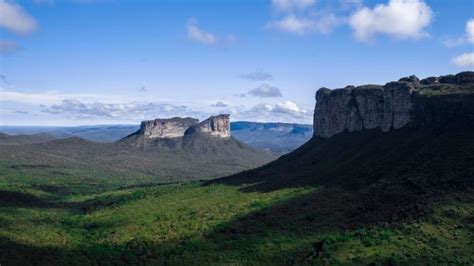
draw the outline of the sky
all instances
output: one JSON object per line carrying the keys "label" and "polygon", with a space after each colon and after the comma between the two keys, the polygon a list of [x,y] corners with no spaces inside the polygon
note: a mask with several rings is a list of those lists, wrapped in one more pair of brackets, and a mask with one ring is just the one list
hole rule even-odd
{"label": "sky", "polygon": [[474,69],[474,0],[225,0],[178,0],[174,1],[130,0],[0,0],[0,125],[29,125],[62,126],[101,124],[137,124],[143,120],[181,116],[188,116],[204,119],[211,115],[228,112],[233,120],[312,123],[316,92],[319,87],[338,88],[348,85],[381,84],[414,74],[421,78],[455,73]]}

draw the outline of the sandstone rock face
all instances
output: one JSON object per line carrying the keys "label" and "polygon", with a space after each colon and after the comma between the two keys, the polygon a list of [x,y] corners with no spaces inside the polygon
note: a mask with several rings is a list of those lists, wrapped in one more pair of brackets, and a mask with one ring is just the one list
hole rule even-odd
{"label": "sandstone rock face", "polygon": [[[344,131],[350,132],[378,128],[385,132],[403,127],[414,120],[415,112],[415,105],[424,104],[420,99],[445,94],[450,94],[457,90],[463,90],[463,93],[474,91],[474,72],[463,72],[458,74],[438,77],[431,77],[420,81],[416,76],[403,78],[396,82],[390,82],[383,86],[377,85],[368,85],[356,87],[350,86],[340,89],[331,90],[326,88],[319,89],[316,94],[316,104],[314,116],[314,136],[327,138]],[[422,109],[417,106],[416,110]]]}
{"label": "sandstone rock face", "polygon": [[210,134],[208,135],[224,138],[231,137],[230,128],[230,120],[228,114],[221,114],[216,116],[212,116],[209,118],[203,121],[198,124],[191,127],[186,132],[186,134],[199,133]]}
{"label": "sandstone rock face", "polygon": [[404,82],[394,82],[383,86],[369,85],[357,87],[348,87],[341,89],[330,90],[326,88],[318,90],[316,97],[317,102],[314,117],[314,130],[316,136],[324,137],[328,137],[346,130],[350,132],[366,129],[380,128],[385,131],[395,128],[399,128],[405,125],[410,121],[411,95],[413,87],[410,83]]}
{"label": "sandstone rock face", "polygon": [[182,118],[176,117],[169,119],[158,119],[147,121],[143,121],[140,128],[139,133],[145,137],[150,139],[159,138],[174,138],[183,137],[187,129],[193,125],[198,124],[199,120],[192,118]]}

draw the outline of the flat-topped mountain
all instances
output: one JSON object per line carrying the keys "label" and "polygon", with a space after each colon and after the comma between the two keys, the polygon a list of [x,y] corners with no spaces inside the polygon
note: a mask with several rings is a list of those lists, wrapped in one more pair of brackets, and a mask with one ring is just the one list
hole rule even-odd
{"label": "flat-topped mountain", "polygon": [[[158,120],[143,121],[143,123],[138,125],[89,125],[69,127],[57,127],[53,126],[49,127],[31,126],[0,126],[0,131],[9,135],[29,135],[41,133],[45,133],[56,138],[65,138],[75,136],[80,137],[89,141],[107,143],[114,142],[139,131],[148,136],[161,136],[166,138],[172,129],[169,128],[174,119],[156,119]],[[300,146],[311,138],[313,134],[313,125],[300,124],[251,122],[245,121],[230,122],[230,133],[236,139],[247,144],[252,147],[262,150],[270,151],[276,154],[283,154],[291,151]],[[193,125],[199,122],[197,119],[191,118],[194,121],[188,123]],[[162,124],[159,130],[155,131],[156,124]],[[182,130],[188,130],[187,126],[182,126]],[[179,129],[180,135],[185,133]],[[177,119],[183,121],[182,117]],[[45,141],[51,140],[44,138]]]}
{"label": "flat-topped mountain", "polygon": [[[201,122],[193,118],[184,118],[158,119],[142,122],[139,130],[127,137],[113,143],[99,143],[88,141],[78,137],[65,138],[48,141],[26,145],[2,145],[0,152],[0,160],[12,161],[20,158],[25,163],[47,165],[68,168],[89,168],[99,172],[104,172],[112,176],[120,176],[124,175],[134,177],[152,176],[158,182],[178,181],[192,179],[207,179],[221,176],[260,166],[272,160],[276,157],[265,151],[257,150],[233,138],[230,133],[229,115],[216,115]],[[5,135],[12,139],[16,137]]]}
{"label": "flat-topped mountain", "polygon": [[230,127],[230,118],[229,120],[230,115],[225,114],[221,114],[217,116],[212,116],[205,120],[201,122],[190,127],[186,132],[186,134],[209,134],[209,135],[223,138],[227,138],[231,136]]}
{"label": "flat-topped mountain", "polygon": [[146,138],[151,138],[149,139],[158,138],[170,138],[183,137],[186,131],[192,126],[198,123],[199,121],[198,119],[190,118],[189,117],[185,118],[175,117],[170,119],[158,119],[146,121],[141,121],[140,130],[136,133],[142,135]]}
{"label": "flat-topped mountain", "polygon": [[163,143],[163,140],[169,143],[173,143],[185,137],[188,137],[192,135],[205,135],[214,137],[227,138],[231,137],[230,126],[230,115],[225,114],[221,114],[216,116],[212,116],[201,122],[197,119],[188,117],[184,118],[176,117],[169,119],[157,119],[142,122],[139,130],[121,140],[126,142],[131,140],[140,141],[143,143]]}
{"label": "flat-topped mountain", "polygon": [[[385,132],[391,129],[398,129],[410,124],[414,124],[426,119],[469,120],[473,118],[474,113],[457,112],[453,110],[445,110],[441,102],[437,103],[437,107],[433,106],[429,107],[431,114],[425,109],[436,98],[445,101],[454,101],[458,103],[451,103],[449,108],[461,109],[470,108],[462,105],[469,96],[462,96],[474,93],[474,72],[463,72],[458,74],[438,77],[431,77],[420,80],[415,76],[403,78],[396,82],[390,82],[382,86],[378,85],[350,86],[340,89],[331,90],[326,88],[321,88],[316,94],[316,104],[314,116],[314,136],[329,137],[344,131],[350,132],[378,128]],[[453,98],[447,95],[461,95]],[[431,96],[432,100],[427,101]],[[442,95],[446,97],[436,97]],[[461,116],[469,116],[464,118]]]}
{"label": "flat-topped mountain", "polygon": [[311,140],[299,148],[262,167],[212,181],[210,182],[238,185],[246,184],[244,191],[269,191],[292,187],[318,186],[317,192],[294,202],[274,208],[272,216],[261,215],[260,224],[272,227],[285,226],[276,222],[291,216],[291,222],[302,227],[309,226],[306,217],[326,217],[328,222],[319,226],[349,228],[382,223],[417,219],[430,212],[433,204],[452,197],[462,199],[474,190],[474,85],[473,72],[464,72],[459,74],[419,80],[414,76],[384,85],[370,85],[332,90],[322,88],[316,94],[314,135]]}

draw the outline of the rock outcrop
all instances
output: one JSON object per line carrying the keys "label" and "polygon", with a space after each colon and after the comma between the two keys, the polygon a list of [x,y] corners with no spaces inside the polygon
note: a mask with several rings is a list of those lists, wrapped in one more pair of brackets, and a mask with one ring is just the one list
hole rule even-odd
{"label": "rock outcrop", "polygon": [[146,121],[142,121],[140,128],[138,131],[123,139],[124,140],[137,139],[141,139],[144,141],[150,140],[150,141],[162,139],[166,140],[173,139],[177,141],[185,136],[190,136],[194,134],[201,134],[223,138],[231,137],[230,128],[230,115],[226,114],[221,114],[216,116],[212,116],[201,122],[197,119],[188,117],[184,118],[176,117],[168,119],[158,119]]}
{"label": "rock outcrop", "polygon": [[142,121],[139,132],[145,138],[153,139],[156,138],[174,138],[183,137],[187,129],[193,125],[198,124],[199,120],[192,118],[183,118],[176,117],[169,119],[158,119],[146,121]]}
{"label": "rock outcrop", "polygon": [[198,124],[191,126],[186,132],[186,134],[191,134],[200,133],[223,138],[231,137],[230,128],[230,120],[228,114],[221,114],[216,116],[212,116],[209,118],[203,121]]}
{"label": "rock outcrop", "polygon": [[[378,85],[350,86],[340,89],[331,90],[326,88],[319,89],[316,94],[316,104],[314,116],[314,136],[327,138],[344,131],[350,132],[378,128],[385,132],[394,129],[398,129],[414,122],[416,113],[423,109],[420,105],[428,104],[425,98],[433,98],[441,95],[454,94],[463,95],[467,93],[472,95],[474,91],[474,72],[463,72],[458,74],[438,77],[432,77],[420,80],[415,76],[403,78],[396,82],[390,82],[383,86]],[[438,118],[432,119],[446,119],[446,115],[451,119],[458,119],[463,114],[456,114],[450,111],[448,116],[444,111],[430,109],[431,114],[437,114]],[[456,104],[449,104],[451,109]],[[459,101],[463,97],[457,97]]]}

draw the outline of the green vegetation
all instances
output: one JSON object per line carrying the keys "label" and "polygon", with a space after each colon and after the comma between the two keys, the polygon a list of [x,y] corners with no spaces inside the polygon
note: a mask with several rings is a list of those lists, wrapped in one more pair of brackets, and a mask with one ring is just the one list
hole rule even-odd
{"label": "green vegetation", "polygon": [[106,178],[100,173],[89,170],[59,169],[48,167],[20,165],[2,162],[0,166],[0,264],[5,265],[35,263],[53,265],[75,264],[80,265],[99,263],[104,264],[208,264],[212,263],[233,264],[268,264],[375,263],[438,262],[468,264],[474,262],[474,201],[471,193],[464,197],[447,197],[433,206],[428,215],[418,219],[388,223],[367,223],[363,226],[342,228],[333,222],[339,218],[338,208],[327,212],[315,212],[307,202],[325,193],[326,188],[319,186],[277,189],[270,192],[243,192],[246,185],[228,186],[220,184],[204,185],[198,182],[166,184],[129,183],[126,178],[120,179]]}
{"label": "green vegetation", "polygon": [[428,86],[421,87],[418,92],[422,95],[429,96],[449,95],[458,94],[465,94],[465,95],[474,93],[474,86],[470,85],[460,86],[461,85],[447,84],[437,84]]}

